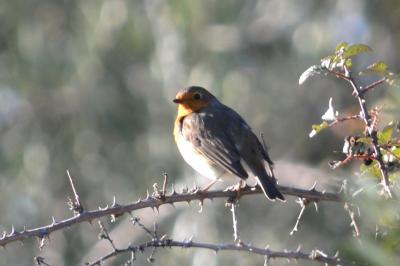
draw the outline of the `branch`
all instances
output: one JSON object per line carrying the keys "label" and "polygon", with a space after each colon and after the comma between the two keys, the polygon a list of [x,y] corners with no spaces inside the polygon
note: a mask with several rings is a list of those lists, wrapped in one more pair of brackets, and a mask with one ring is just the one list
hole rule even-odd
{"label": "branch", "polygon": [[368,85],[364,88],[360,89],[360,93],[364,94],[365,93],[370,90],[374,89],[379,85],[386,81],[388,79],[385,77],[382,78]]}
{"label": "branch", "polygon": [[143,252],[150,248],[163,248],[167,247],[170,248],[175,247],[208,249],[216,252],[221,251],[235,251],[248,252],[253,254],[257,254],[265,256],[267,260],[275,258],[282,258],[290,260],[296,260],[300,259],[304,260],[321,262],[330,265],[349,265],[349,263],[341,260],[337,255],[333,256],[328,256],[321,251],[316,249],[313,250],[309,253],[301,252],[300,250],[292,251],[273,251],[268,248],[261,248],[241,243],[239,244],[215,244],[195,242],[190,240],[188,241],[177,241],[170,239],[158,239],[150,241],[137,245],[131,245],[123,249],[117,249],[105,255],[94,262],[86,263],[87,266],[101,265],[101,263],[121,253],[131,253],[136,254],[136,252]]}
{"label": "branch", "polygon": [[372,84],[364,90],[360,89],[356,84],[354,79],[351,76],[349,72],[345,66],[346,73],[348,73],[348,78],[344,80],[349,82],[353,89],[355,95],[358,100],[361,109],[362,117],[366,125],[369,134],[372,141],[372,146],[374,150],[377,162],[378,162],[380,170],[382,177],[382,184],[388,196],[391,198],[392,196],[390,188],[390,184],[386,166],[385,165],[382,158],[382,154],[379,147],[377,135],[377,131],[375,129],[372,124],[372,120],[367,108],[365,98],[363,92],[368,91],[372,87],[376,86],[382,82],[378,81],[376,84]]}
{"label": "branch", "polygon": [[392,194],[390,189],[390,185],[387,168],[383,161],[381,152],[378,143],[377,132],[374,127],[373,122],[366,106],[366,101],[364,95],[364,93],[374,88],[384,82],[387,78],[383,78],[374,82],[367,86],[363,89],[357,85],[348,68],[344,64],[343,68],[345,73],[341,73],[334,70],[326,69],[330,72],[340,78],[347,81],[353,89],[353,95],[357,98],[361,110],[362,118],[366,126],[366,128],[371,139],[372,144],[375,154],[375,159],[378,163],[382,177],[382,184],[385,191],[387,195],[391,198]]}
{"label": "branch", "polygon": [[[0,246],[4,247],[9,243],[17,241],[22,241],[31,237],[37,237],[40,239],[46,239],[52,232],[64,229],[73,225],[85,222],[90,222],[101,217],[111,215],[115,217],[140,209],[149,208],[158,209],[161,205],[178,203],[179,202],[188,202],[196,200],[202,202],[206,199],[223,198],[234,198],[262,193],[261,188],[244,187],[241,191],[239,196],[236,191],[226,191],[220,190],[203,192],[199,190],[187,191],[179,193],[174,190],[170,195],[165,195],[164,197],[148,196],[144,199],[140,199],[136,202],[124,205],[117,204],[114,199],[113,204],[97,210],[86,210],[72,217],[59,221],[52,218],[52,223],[48,225],[31,229],[25,229],[21,231],[16,231],[13,226],[10,233],[4,232],[0,239]],[[321,201],[342,202],[340,194],[336,193],[321,192],[314,189],[309,190],[283,186],[278,186],[278,189],[284,194],[308,199],[311,201]],[[266,200],[266,204],[270,203]]]}

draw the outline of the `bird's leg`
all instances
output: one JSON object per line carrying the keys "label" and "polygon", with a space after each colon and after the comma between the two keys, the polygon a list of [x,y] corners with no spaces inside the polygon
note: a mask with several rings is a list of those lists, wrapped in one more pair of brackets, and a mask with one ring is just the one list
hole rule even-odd
{"label": "bird's leg", "polygon": [[219,179],[215,179],[213,180],[206,185],[205,188],[201,189],[202,192],[205,192],[209,190],[213,185],[219,181]]}

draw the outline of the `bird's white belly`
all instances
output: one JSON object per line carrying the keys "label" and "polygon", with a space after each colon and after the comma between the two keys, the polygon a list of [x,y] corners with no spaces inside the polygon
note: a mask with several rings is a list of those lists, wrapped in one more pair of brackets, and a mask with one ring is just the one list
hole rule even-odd
{"label": "bird's white belly", "polygon": [[203,176],[208,178],[212,180],[219,179],[224,175],[226,171],[221,167],[212,163],[206,158],[195,151],[192,144],[188,141],[184,140],[184,138],[181,138],[177,145],[180,152],[185,161],[194,169]]}

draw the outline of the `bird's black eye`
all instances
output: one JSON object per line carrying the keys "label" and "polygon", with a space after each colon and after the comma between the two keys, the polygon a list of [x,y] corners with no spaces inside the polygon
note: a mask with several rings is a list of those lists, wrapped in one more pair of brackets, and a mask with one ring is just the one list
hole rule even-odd
{"label": "bird's black eye", "polygon": [[194,99],[196,100],[200,100],[201,98],[201,94],[199,93],[195,93],[193,96]]}

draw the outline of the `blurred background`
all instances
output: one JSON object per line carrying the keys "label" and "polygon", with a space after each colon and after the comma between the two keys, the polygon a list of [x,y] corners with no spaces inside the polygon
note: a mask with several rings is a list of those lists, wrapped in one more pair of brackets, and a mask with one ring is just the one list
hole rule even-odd
{"label": "blurred background", "polygon": [[[349,87],[332,77],[316,77],[298,87],[298,77],[305,70],[333,51],[338,42],[366,43],[375,50],[372,54],[365,55],[356,63],[364,67],[379,57],[399,73],[400,21],[400,3],[396,1],[316,1],[261,0],[247,1],[110,0],[88,1],[13,0],[0,3],[0,230],[9,232],[12,225],[18,230],[50,224],[52,215],[58,220],[72,216],[66,203],[72,193],[66,175],[67,168],[75,178],[82,202],[88,210],[111,204],[114,194],[119,203],[128,203],[146,195],[154,183],[162,184],[162,173],[167,172],[178,190],[185,186],[202,185],[205,181],[184,163],[173,141],[172,130],[176,107],[171,101],[178,90],[189,85],[205,86],[222,101],[243,115],[256,133],[263,132],[272,157],[276,162],[276,172],[281,184],[307,188],[317,181],[317,188],[336,191],[342,179],[355,179],[356,168],[349,167],[332,172],[326,162],[340,157],[333,150],[341,150],[343,138],[360,128],[347,125],[308,139],[312,124],[319,123],[331,96],[342,114],[358,112]],[[317,214],[311,205],[306,211],[297,234],[289,236],[300,208],[291,196],[286,203],[271,203],[261,195],[243,198],[238,209],[239,235],[243,241],[262,247],[268,244],[273,250],[296,249],[300,244],[305,252],[317,247],[332,255],[339,249],[343,255],[364,260],[372,265],[399,265],[399,237],[381,246],[370,240],[375,235],[375,211],[385,209],[389,212],[398,206],[366,204],[360,223],[365,230],[363,245],[353,238],[349,217],[341,204],[321,203]],[[108,244],[97,239],[99,225],[95,222],[76,226],[50,235],[49,246],[40,251],[36,238],[13,244],[0,251],[0,265],[32,265],[34,256],[43,256],[50,265],[79,265],[97,258],[111,249]],[[159,214],[147,209],[133,214],[149,227],[158,222],[160,233],[180,240],[194,236],[194,240],[214,243],[232,242],[231,214],[222,200],[206,201],[201,214],[197,204],[162,207]],[[218,253],[201,250],[165,249],[156,252],[154,265],[263,265],[264,257],[234,252]],[[148,239],[144,233],[130,224],[126,216],[112,223],[104,219],[118,247]],[[381,104],[392,108],[384,115],[386,120],[398,117],[399,89],[386,88],[372,92],[368,97],[370,105]],[[110,261],[105,265],[121,265],[129,255]],[[146,264],[146,255],[139,255],[137,265]],[[274,260],[272,265],[287,265],[286,260]],[[300,261],[297,265],[319,265]]]}

